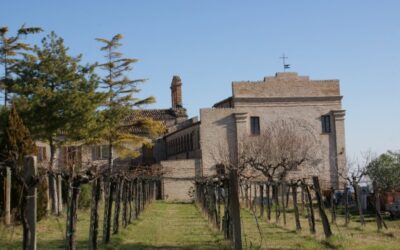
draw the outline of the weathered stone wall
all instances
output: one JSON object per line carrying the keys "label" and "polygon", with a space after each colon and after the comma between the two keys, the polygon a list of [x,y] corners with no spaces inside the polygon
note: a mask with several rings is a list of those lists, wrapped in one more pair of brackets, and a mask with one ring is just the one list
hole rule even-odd
{"label": "weathered stone wall", "polygon": [[[308,124],[317,145],[313,155],[316,160],[304,166],[301,171],[292,172],[289,178],[319,176],[322,187],[338,186],[338,170],[345,173],[345,148],[344,125],[344,112],[341,106],[341,99],[339,89],[339,84],[338,80],[320,81],[311,81],[306,77],[300,77],[293,73],[279,73],[276,77],[268,78],[261,82],[233,82],[234,108],[203,109],[200,111],[201,117],[201,146],[203,154],[203,169],[204,175],[209,175],[215,172],[215,166],[219,161],[218,157],[220,150],[226,148],[231,156],[237,144],[235,137],[242,138],[250,135],[250,116],[260,116],[260,126],[261,132],[274,121],[280,119],[294,119]],[[332,133],[322,133],[321,115],[331,115]]]}
{"label": "weathered stone wall", "polygon": [[310,80],[308,76],[298,76],[297,73],[292,73],[287,72],[283,73],[278,73],[273,77],[265,77],[263,81],[249,82],[251,81],[232,82],[233,98],[240,97],[315,97],[338,96],[340,95],[339,84],[339,80]]}
{"label": "weathered stone wall", "polygon": [[180,201],[188,202],[193,201],[194,197],[190,195],[191,193],[194,195],[194,180],[196,173],[200,171],[201,165],[201,159],[191,159],[189,160],[175,160],[161,161],[160,163],[163,167],[164,172],[163,181],[163,195],[165,200],[170,201]]}
{"label": "weathered stone wall", "polygon": [[224,164],[230,160],[234,161],[236,152],[235,148],[236,146],[236,128],[234,114],[233,116],[235,110],[230,108],[224,109],[226,108],[210,109],[200,109],[201,124],[200,127],[200,141],[202,152],[202,161],[203,165],[202,172],[202,176],[210,176],[215,174],[215,164]]}

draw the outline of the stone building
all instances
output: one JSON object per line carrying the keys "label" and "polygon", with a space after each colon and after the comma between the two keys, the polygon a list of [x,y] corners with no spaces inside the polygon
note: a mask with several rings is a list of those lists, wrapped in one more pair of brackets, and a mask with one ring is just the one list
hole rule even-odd
{"label": "stone building", "polygon": [[345,112],[342,108],[339,84],[339,80],[311,80],[306,76],[300,76],[295,73],[278,73],[272,77],[266,77],[260,81],[241,81],[232,83],[232,96],[217,103],[211,108],[200,109],[200,120],[193,118],[183,123],[177,128],[164,136],[162,142],[165,146],[165,160],[160,161],[166,172],[163,188],[164,198],[168,200],[190,200],[194,177],[211,176],[216,173],[216,166],[220,163],[215,155],[221,148],[225,148],[228,155],[234,157],[238,143],[237,138],[242,138],[248,136],[256,136],[258,132],[277,119],[298,119],[308,122],[319,149],[315,153],[318,160],[315,166],[303,166],[296,176],[307,177],[318,174],[323,188],[340,187],[338,172],[345,173],[345,141],[344,120]]}
{"label": "stone building", "polygon": [[[260,81],[241,81],[232,83],[232,95],[208,108],[200,109],[200,120],[196,117],[188,119],[182,100],[182,82],[179,76],[174,76],[171,83],[171,107],[166,109],[134,110],[142,115],[163,122],[166,128],[166,133],[161,137],[155,140],[153,148],[143,148],[141,157],[125,161],[128,165],[153,164],[162,165],[164,172],[162,183],[162,195],[165,200],[176,201],[189,201],[193,199],[194,181],[196,177],[212,176],[216,174],[217,166],[221,163],[215,153],[223,149],[230,158],[234,158],[238,145],[238,138],[256,136],[272,122],[279,119],[297,119],[305,121],[309,124],[319,149],[315,154],[318,159],[314,166],[303,166],[296,176],[307,177],[318,174],[323,188],[342,186],[337,172],[346,173],[345,162],[345,140],[344,121],[345,111],[342,109],[339,80],[312,80],[307,76],[300,76],[296,73],[283,72],[271,77],[266,77]],[[93,145],[89,146],[66,147],[59,149],[58,161],[61,166],[66,159],[74,159],[80,161],[90,160],[98,163],[105,162],[108,156],[107,145]],[[44,159],[49,155],[48,149],[39,149],[39,160]],[[142,131],[131,131],[137,134]]]}

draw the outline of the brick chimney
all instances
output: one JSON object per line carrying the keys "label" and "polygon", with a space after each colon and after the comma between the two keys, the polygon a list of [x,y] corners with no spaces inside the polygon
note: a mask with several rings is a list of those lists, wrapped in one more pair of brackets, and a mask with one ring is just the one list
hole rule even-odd
{"label": "brick chimney", "polygon": [[172,104],[172,108],[181,108],[183,107],[182,102],[182,93],[181,88],[182,84],[181,80],[179,76],[175,75],[172,80],[171,85],[171,90]]}

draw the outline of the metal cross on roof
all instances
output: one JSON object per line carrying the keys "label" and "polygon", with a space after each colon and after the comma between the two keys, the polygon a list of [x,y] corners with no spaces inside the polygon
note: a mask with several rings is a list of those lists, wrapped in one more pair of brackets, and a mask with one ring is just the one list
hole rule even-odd
{"label": "metal cross on roof", "polygon": [[286,69],[290,69],[290,64],[286,64],[285,60],[289,58],[288,57],[287,58],[283,52],[282,58],[281,56],[280,59],[282,59],[284,73],[286,70]]}

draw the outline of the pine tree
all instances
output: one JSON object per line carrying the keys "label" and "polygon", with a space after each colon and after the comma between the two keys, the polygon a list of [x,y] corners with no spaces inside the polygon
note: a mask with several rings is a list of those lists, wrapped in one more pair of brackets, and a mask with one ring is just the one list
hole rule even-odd
{"label": "pine tree", "polygon": [[42,31],[42,29],[38,27],[25,27],[23,24],[18,30],[16,36],[7,37],[8,27],[0,27],[0,64],[4,64],[4,76],[1,82],[0,88],[4,89],[4,106],[7,106],[8,99],[9,99],[8,95],[13,82],[12,76],[13,70],[19,61],[18,56],[20,54],[25,54],[29,50],[31,50],[31,46],[29,44],[21,42],[21,36],[38,33]]}
{"label": "pine tree", "polygon": [[[142,105],[154,103],[156,98],[150,97],[143,99],[134,98],[134,95],[140,91],[137,87],[137,84],[145,82],[145,79],[140,79],[132,80],[127,75],[132,69],[132,65],[139,60],[132,58],[125,58],[117,49],[122,45],[120,42],[123,37],[121,34],[117,34],[110,40],[99,38],[95,39],[105,45],[100,50],[105,52],[106,61],[98,66],[106,73],[101,82],[101,87],[107,91],[108,98],[104,105],[101,124],[103,125],[101,132],[99,133],[100,137],[107,142],[109,147],[108,162],[109,170],[111,175],[113,168],[113,150],[114,148],[120,152],[122,152],[124,156],[135,155],[135,151],[126,147],[127,144],[134,144],[138,145],[144,142],[147,138],[131,133],[131,128],[135,127],[154,135],[163,132],[163,126],[159,123],[145,117],[137,117],[133,119],[126,119],[134,114],[133,109]],[[109,196],[106,198],[103,233],[103,239],[106,244],[110,240],[110,223],[112,204],[111,183],[110,179],[106,179],[107,187],[106,194]]]}
{"label": "pine tree", "polygon": [[24,124],[17,111],[13,104],[9,112],[8,119],[4,130],[3,137],[1,142],[0,161],[4,161],[9,160],[16,162],[17,169],[20,173],[24,156],[27,155],[36,153],[36,147],[31,137],[30,132]]}
{"label": "pine tree", "polygon": [[42,40],[42,48],[36,46],[33,50],[35,56],[25,56],[24,61],[18,64],[15,71],[18,76],[13,90],[17,96],[14,100],[30,128],[35,139],[45,140],[50,144],[49,174],[49,187],[51,196],[53,213],[58,214],[56,186],[53,173],[56,148],[70,141],[79,141],[90,137],[90,133],[96,125],[96,111],[100,103],[104,101],[105,94],[96,91],[100,80],[94,73],[94,65],[81,66],[81,56],[73,57],[68,54],[68,49],[64,45],[64,40],[53,32]]}

